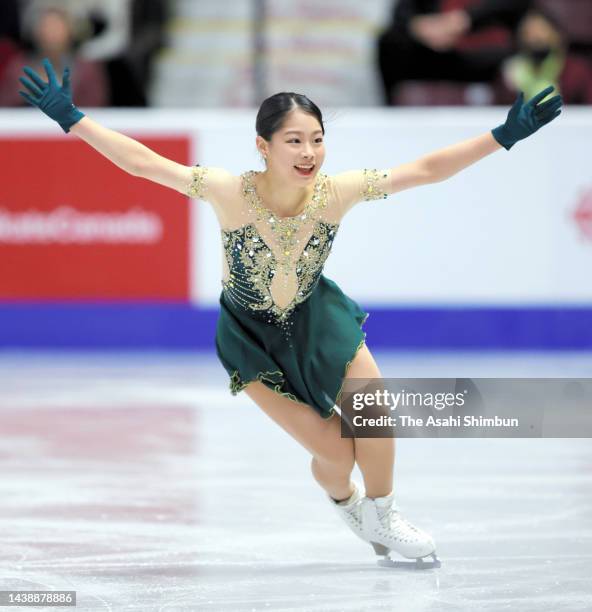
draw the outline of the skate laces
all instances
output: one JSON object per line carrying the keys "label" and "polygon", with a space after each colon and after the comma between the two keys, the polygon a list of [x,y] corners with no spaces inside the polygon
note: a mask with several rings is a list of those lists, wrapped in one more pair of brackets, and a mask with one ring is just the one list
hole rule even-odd
{"label": "skate laces", "polygon": [[413,525],[400,514],[400,510],[396,503],[394,502],[385,508],[378,508],[378,517],[382,526],[393,531],[397,534],[409,534],[410,531],[413,536],[421,533],[420,530]]}

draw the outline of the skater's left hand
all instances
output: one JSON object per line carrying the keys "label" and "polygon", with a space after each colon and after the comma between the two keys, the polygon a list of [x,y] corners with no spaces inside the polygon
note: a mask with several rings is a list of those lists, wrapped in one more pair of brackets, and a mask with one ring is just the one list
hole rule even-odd
{"label": "skater's left hand", "polygon": [[546,96],[555,89],[552,85],[537,94],[528,102],[524,103],[524,93],[520,92],[509,112],[505,123],[493,129],[492,133],[497,142],[508,150],[517,142],[531,135],[561,114],[561,108],[563,101],[561,95],[557,95],[544,102],[540,103]]}

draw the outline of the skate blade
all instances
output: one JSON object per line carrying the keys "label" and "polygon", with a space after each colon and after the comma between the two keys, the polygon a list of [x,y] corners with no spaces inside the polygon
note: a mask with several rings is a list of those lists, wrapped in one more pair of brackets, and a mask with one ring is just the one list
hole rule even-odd
{"label": "skate blade", "polygon": [[[382,567],[396,568],[401,569],[415,570],[436,569],[441,567],[441,562],[434,553],[425,557],[407,561],[396,561],[387,556],[377,561],[378,565]],[[425,560],[429,558],[431,556],[431,560]]]}

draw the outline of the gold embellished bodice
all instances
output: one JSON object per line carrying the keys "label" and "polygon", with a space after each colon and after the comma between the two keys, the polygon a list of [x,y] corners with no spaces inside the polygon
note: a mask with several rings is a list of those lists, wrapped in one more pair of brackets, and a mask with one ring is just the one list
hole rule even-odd
{"label": "gold embellished bodice", "polygon": [[264,207],[257,193],[253,180],[255,172],[251,171],[241,176],[248,222],[235,229],[222,229],[222,238],[228,274],[222,281],[225,296],[230,303],[287,330],[291,324],[290,317],[296,307],[308,298],[316,286],[339,226],[338,222],[331,222],[325,215],[327,211],[327,178],[324,174],[317,177],[312,197],[297,216],[289,217],[280,217]]}
{"label": "gold embellished bodice", "polygon": [[[230,178],[218,169],[197,167],[193,169],[193,181],[188,188],[188,195],[201,197],[213,203],[222,227],[223,267],[222,289],[224,297],[230,305],[248,312],[252,316],[280,327],[288,333],[292,324],[292,315],[300,304],[308,299],[316,287],[344,214],[354,201],[379,199],[387,196],[385,185],[388,179],[388,171],[367,170],[348,172],[333,178],[321,173],[316,176],[312,193],[297,216],[280,217],[264,205],[257,192],[254,179],[259,172],[249,171],[239,175],[237,186],[241,198],[236,197]],[[219,191],[215,198],[207,192],[213,189]]]}
{"label": "gold embellished bodice", "polygon": [[[292,267],[294,277],[289,279],[291,270],[282,270],[272,250],[262,238],[254,225],[249,225],[231,231],[223,230],[223,242],[227,261],[230,271],[228,280],[222,281],[225,294],[232,303],[252,312],[268,313],[266,319],[270,322],[285,325],[294,308],[309,297],[319,278],[337,232],[338,225],[318,221],[296,262]],[[280,295],[279,300],[273,292],[274,282],[277,278],[276,290]],[[286,288],[292,293],[286,298]],[[288,276],[287,283],[281,276]]]}

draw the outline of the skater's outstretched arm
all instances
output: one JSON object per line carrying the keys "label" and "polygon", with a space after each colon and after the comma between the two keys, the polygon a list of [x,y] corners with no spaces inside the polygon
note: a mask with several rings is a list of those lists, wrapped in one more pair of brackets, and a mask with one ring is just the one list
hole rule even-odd
{"label": "skater's outstretched arm", "polygon": [[71,132],[91,146],[119,167],[134,176],[145,178],[185,194],[192,177],[191,168],[164,157],[137,141],[125,135],[101,125],[95,121],[86,116],[70,128]]}
{"label": "skater's outstretched arm", "polygon": [[517,142],[533,134],[561,114],[562,98],[559,94],[543,102],[541,101],[555,89],[551,85],[525,103],[521,92],[508,113],[505,123],[486,133],[430,153],[410,162],[389,169],[379,170],[349,171],[333,176],[333,186],[343,214],[359,201],[385,198],[391,194],[417,186],[443,181],[488,155],[502,148],[508,150]]}
{"label": "skater's outstretched arm", "polygon": [[32,69],[25,66],[24,71],[28,78],[21,77],[20,81],[28,91],[20,93],[30,104],[37,107],[58,123],[66,133],[71,132],[83,140],[119,167],[130,174],[148,179],[186,194],[193,177],[192,168],[163,157],[137,141],[120,133],[105,127],[86,116],[72,104],[69,69],[65,68],[61,86],[49,60],[45,58],[42,62],[47,75],[47,83]]}
{"label": "skater's outstretched arm", "polygon": [[[398,191],[405,188],[410,174],[423,176],[425,182],[432,183],[445,180],[488,155],[504,147],[508,150],[517,142],[533,134],[561,114],[562,97],[557,95],[544,102],[540,102],[555,89],[549,85],[525,104],[522,91],[517,97],[507,116],[505,123],[482,135],[455,144],[423,156],[416,161],[393,169],[391,173],[392,186]],[[409,166],[416,168],[414,172],[409,172]]]}

